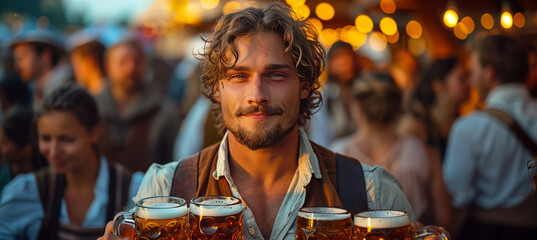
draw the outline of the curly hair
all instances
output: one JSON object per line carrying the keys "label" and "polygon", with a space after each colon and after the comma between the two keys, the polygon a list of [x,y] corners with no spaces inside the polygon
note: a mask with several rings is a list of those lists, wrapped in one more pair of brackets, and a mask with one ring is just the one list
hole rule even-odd
{"label": "curly hair", "polygon": [[[290,53],[296,67],[300,81],[305,81],[309,83],[309,96],[300,102],[300,109],[298,122],[301,126],[308,120],[314,111],[322,102],[322,97],[320,93],[320,84],[318,79],[324,68],[324,49],[317,39],[317,33],[312,25],[296,19],[294,12],[288,6],[278,3],[274,3],[258,8],[251,7],[237,12],[222,16],[209,36],[202,39],[205,41],[204,52],[197,55],[203,69],[201,77],[201,89],[203,94],[210,99],[212,103],[210,107],[215,115],[218,129],[223,132],[226,128],[223,123],[221,105],[214,98],[214,85],[224,78],[227,70],[234,67],[238,59],[238,52],[234,44],[237,38],[250,36],[260,32],[270,32],[278,34],[286,47],[285,52]],[[233,55],[233,59],[229,59],[229,54]]]}

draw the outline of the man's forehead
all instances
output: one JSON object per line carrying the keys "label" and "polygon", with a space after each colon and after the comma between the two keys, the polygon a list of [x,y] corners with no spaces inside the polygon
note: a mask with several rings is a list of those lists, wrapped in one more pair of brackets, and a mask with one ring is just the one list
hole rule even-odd
{"label": "man's forehead", "polygon": [[[227,63],[227,68],[232,67],[233,64],[241,65],[245,63],[257,62],[262,63],[267,66],[276,65],[287,65],[294,66],[293,58],[290,52],[286,52],[286,48],[280,36],[275,33],[266,32],[257,33],[235,39],[224,55]],[[231,46],[235,50],[235,54],[231,48]]]}

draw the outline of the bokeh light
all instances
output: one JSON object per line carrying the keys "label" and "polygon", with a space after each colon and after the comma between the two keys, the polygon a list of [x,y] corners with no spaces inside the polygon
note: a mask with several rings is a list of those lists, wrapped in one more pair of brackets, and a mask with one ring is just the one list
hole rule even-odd
{"label": "bokeh light", "polygon": [[37,19],[36,24],[36,28],[41,30],[46,29],[49,27],[50,23],[49,18],[45,16],[41,16]]}
{"label": "bokeh light", "polygon": [[465,27],[466,28],[461,28],[461,30],[465,30],[468,31],[464,33],[468,34],[470,34],[474,31],[475,27],[475,24],[473,20],[470,16],[467,16],[463,18],[460,23],[464,25]]}
{"label": "bokeh light", "polygon": [[325,21],[331,20],[334,17],[335,13],[333,6],[328,3],[324,2],[320,3],[316,6],[315,12],[318,18]]}
{"label": "bokeh light", "polygon": [[426,48],[426,43],[424,39],[422,38],[417,39],[409,38],[408,41],[408,48],[411,53],[416,56],[420,56],[421,55],[425,52]]}
{"label": "bokeh light", "polygon": [[372,31],[373,27],[373,22],[371,18],[369,16],[365,15],[360,15],[356,17],[355,21],[355,25],[358,30],[359,31],[363,33],[368,33]]}
{"label": "bokeh light", "polygon": [[412,20],[408,22],[406,26],[406,31],[409,36],[410,37],[416,39],[420,38],[422,35],[423,31],[422,27],[420,23],[414,20]]}
{"label": "bokeh light", "polygon": [[367,35],[358,31],[357,29],[352,29],[346,34],[348,34],[349,42],[353,47],[354,50],[356,50],[360,48],[360,47],[364,45],[367,39]]}
{"label": "bokeh light", "polygon": [[319,19],[315,18],[310,18],[306,21],[310,24],[316,29],[317,33],[320,33],[323,29],[323,25],[321,21]]}
{"label": "bokeh light", "polygon": [[464,24],[459,23],[454,27],[453,31],[454,35],[459,39],[463,40],[466,39],[468,34],[465,32],[468,32],[468,30]]}
{"label": "bokeh light", "polygon": [[486,13],[482,15],[481,20],[481,24],[483,27],[484,28],[489,30],[493,28],[494,26],[494,20],[491,14],[487,13]]}
{"label": "bokeh light", "polygon": [[400,36],[399,32],[398,30],[395,34],[391,35],[385,35],[387,42],[390,43],[394,44],[395,43],[398,41]]}
{"label": "bokeh light", "polygon": [[339,34],[335,29],[329,28],[325,28],[327,29],[324,29],[320,32],[319,39],[323,45],[330,46],[339,39]]}
{"label": "bokeh light", "polygon": [[394,1],[395,0],[381,0],[380,2],[380,6],[381,10],[385,13],[390,14],[394,13],[396,10],[396,5]]}
{"label": "bokeh light", "polygon": [[217,7],[219,3],[219,0],[200,0],[200,5],[205,9],[209,10],[213,9]]}
{"label": "bokeh light", "polygon": [[457,24],[458,20],[458,16],[457,12],[452,9],[447,9],[449,10],[446,10],[443,17],[443,21],[446,26],[452,28]]}
{"label": "bokeh light", "polygon": [[293,7],[297,7],[305,4],[306,0],[286,0],[286,2],[289,6]]}
{"label": "bokeh light", "polygon": [[519,12],[519,13],[514,14],[513,18],[513,22],[516,27],[520,28],[524,27],[525,23],[525,18],[523,14]]}
{"label": "bokeh light", "polygon": [[501,18],[500,22],[502,27],[506,29],[508,29],[512,27],[513,23],[513,18],[510,12],[506,11],[504,11],[501,16]]}
{"label": "bokeh light", "polygon": [[373,32],[369,37],[369,43],[371,47],[374,51],[376,51],[380,52],[385,50],[387,45],[387,40],[384,34],[383,34],[379,32]]}
{"label": "bokeh light", "polygon": [[305,4],[304,4],[297,7],[293,7],[292,9],[295,13],[297,18],[300,20],[307,19],[310,15],[310,8]]}
{"label": "bokeh light", "polygon": [[242,7],[240,3],[236,1],[229,1],[224,5],[222,10],[224,15],[226,15],[237,11],[241,9]]}
{"label": "bokeh light", "polygon": [[397,31],[397,25],[395,21],[391,18],[389,17],[385,17],[381,19],[380,24],[380,29],[384,34],[389,35],[394,35]]}

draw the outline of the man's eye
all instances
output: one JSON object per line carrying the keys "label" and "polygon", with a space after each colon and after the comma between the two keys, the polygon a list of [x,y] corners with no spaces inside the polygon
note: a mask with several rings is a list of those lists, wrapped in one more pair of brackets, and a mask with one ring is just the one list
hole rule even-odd
{"label": "man's eye", "polygon": [[281,73],[271,73],[267,75],[268,77],[269,78],[275,80],[281,80],[285,79],[285,75]]}

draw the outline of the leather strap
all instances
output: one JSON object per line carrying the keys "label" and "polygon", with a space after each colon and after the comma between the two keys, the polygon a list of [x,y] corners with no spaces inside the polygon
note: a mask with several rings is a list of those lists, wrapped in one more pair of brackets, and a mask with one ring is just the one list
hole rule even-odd
{"label": "leather strap", "polygon": [[537,154],[537,145],[525,132],[516,121],[516,120],[508,114],[501,110],[496,108],[489,108],[482,111],[492,116],[493,116],[499,120],[509,128],[517,137],[522,143],[530,152],[533,156]]}
{"label": "leather strap", "polygon": [[39,231],[38,239],[57,239],[59,227],[59,217],[61,205],[61,198],[63,197],[65,188],[65,175],[55,174],[48,167],[36,173],[36,178],[40,197],[44,212],[44,216],[40,232]]}
{"label": "leather strap", "polygon": [[353,215],[360,212],[369,210],[368,209],[365,180],[361,164],[358,160],[336,153],[338,181],[338,194],[344,208],[352,213]]}
{"label": "leather strap", "polygon": [[189,203],[192,198],[194,198],[198,187],[198,166],[200,155],[200,153],[197,153],[180,161],[177,166],[175,171],[170,194],[172,196],[179,196],[184,199]]}

